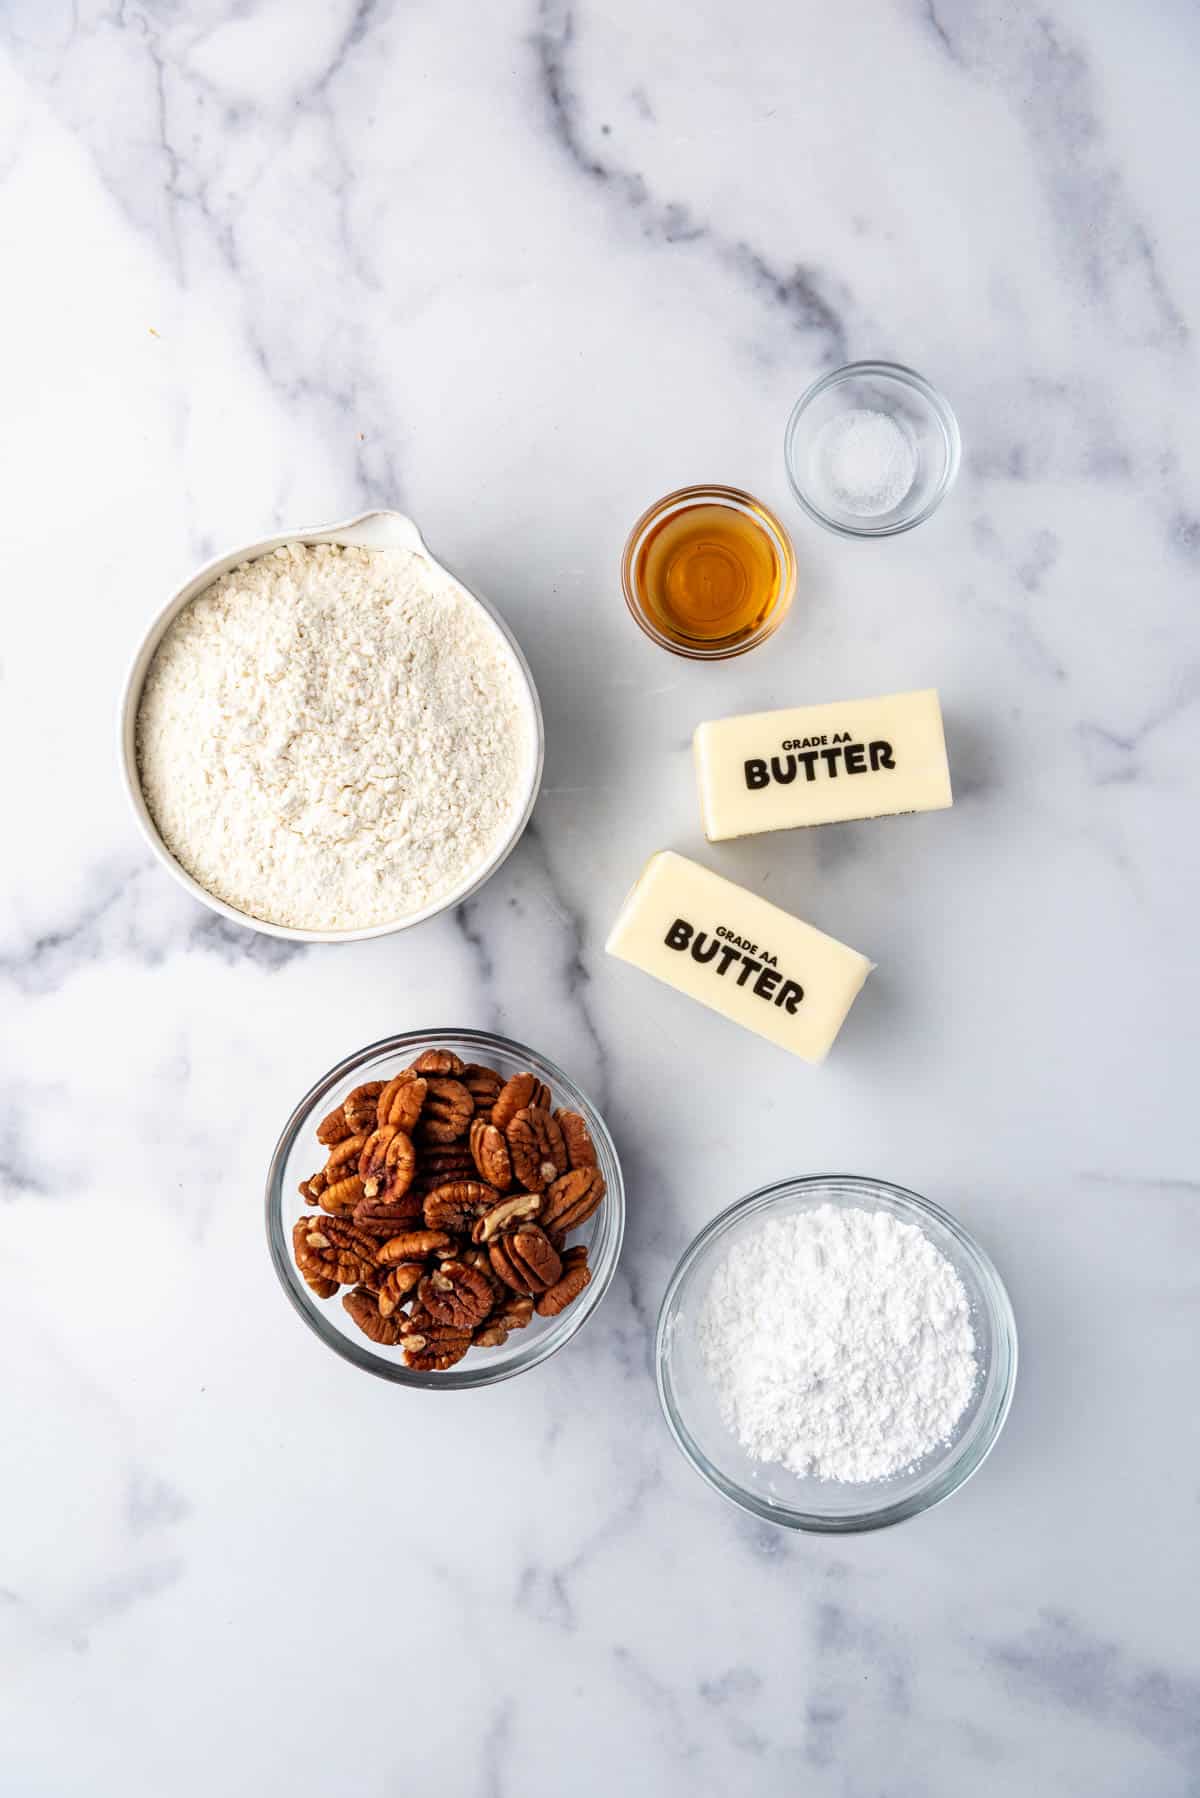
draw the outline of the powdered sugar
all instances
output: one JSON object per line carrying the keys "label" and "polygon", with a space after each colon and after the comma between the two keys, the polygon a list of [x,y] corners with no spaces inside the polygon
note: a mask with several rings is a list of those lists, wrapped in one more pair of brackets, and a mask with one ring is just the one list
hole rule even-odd
{"label": "powdered sugar", "polygon": [[138,764],[148,808],[168,849],[202,886],[241,911],[276,924],[325,931],[396,922],[458,891],[500,848],[530,787],[536,735],[524,680],[509,646],[486,612],[428,557],[416,552],[291,544],[227,573],[183,609],[165,634],[144,683],[137,725]]}
{"label": "powdered sugar", "polygon": [[732,1242],[713,1274],[697,1323],[700,1346],[724,1421],[751,1457],[823,1479],[860,1482],[898,1474],[949,1438],[969,1402],[979,1372],[967,1295],[956,1269],[921,1230],[886,1211],[823,1205],[788,1216],[767,1219]]}

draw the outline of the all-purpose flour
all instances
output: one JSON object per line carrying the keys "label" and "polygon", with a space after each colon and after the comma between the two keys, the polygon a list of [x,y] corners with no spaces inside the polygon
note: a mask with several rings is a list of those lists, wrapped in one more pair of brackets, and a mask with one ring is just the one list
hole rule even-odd
{"label": "all-purpose flour", "polygon": [[536,739],[524,681],[510,649],[486,612],[427,558],[413,551],[289,545],[225,574],[181,612],[160,644],[144,685],[137,726],[138,765],[149,811],[167,847],[198,883],[242,912],[283,926],[337,930],[392,922],[423,909],[461,887],[497,851],[528,791]]}
{"label": "all-purpose flour", "polygon": [[957,1271],[922,1231],[882,1210],[845,1209],[826,1204],[791,1216],[770,1218],[732,1243],[711,1280],[698,1321],[699,1341],[723,1419],[750,1455],[817,1478],[861,1482],[899,1473],[949,1438],[970,1400],[978,1373],[967,1295]]}

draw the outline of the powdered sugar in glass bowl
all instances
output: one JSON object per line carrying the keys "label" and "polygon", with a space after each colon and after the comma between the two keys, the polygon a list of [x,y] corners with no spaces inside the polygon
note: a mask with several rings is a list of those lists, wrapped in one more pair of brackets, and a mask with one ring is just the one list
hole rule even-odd
{"label": "powdered sugar in glass bowl", "polygon": [[[672,1278],[658,1318],[657,1365],[660,1400],[675,1441],[698,1472],[724,1496],[765,1520],[793,1528],[834,1533],[877,1528],[910,1517],[947,1497],[978,1468],[999,1435],[1011,1401],[1017,1362],[1016,1328],[1007,1294],[989,1259],[951,1216],[920,1196],[883,1182],[849,1176],[815,1176],[761,1189],[722,1212],[691,1244]],[[973,1341],[975,1376],[967,1382],[953,1352],[945,1362],[947,1386],[944,1414],[911,1410],[906,1427],[938,1433],[942,1422],[958,1414],[964,1389],[970,1392],[954,1426],[920,1459],[883,1478],[823,1478],[778,1459],[760,1458],[765,1448],[787,1454],[786,1430],[774,1441],[751,1412],[749,1436],[758,1435],[755,1454],[746,1451],[746,1414],[735,1428],[729,1400],[747,1396],[737,1382],[714,1378],[713,1352],[721,1337],[712,1325],[725,1314],[730,1267],[744,1277],[752,1267],[751,1244],[764,1241],[764,1226],[785,1239],[787,1219],[827,1220],[831,1211],[885,1215],[889,1223],[878,1231],[886,1257],[909,1236],[890,1222],[916,1227],[925,1243],[909,1241],[919,1271],[923,1258],[933,1275],[942,1258],[950,1266],[939,1290],[952,1326],[970,1326],[961,1341]],[[827,1467],[854,1472],[881,1463],[877,1443],[833,1432],[826,1443]],[[966,1318],[953,1317],[957,1290],[965,1296]],[[950,1332],[946,1341],[956,1350],[960,1339]],[[874,1428],[874,1420],[864,1415],[864,1433]]]}

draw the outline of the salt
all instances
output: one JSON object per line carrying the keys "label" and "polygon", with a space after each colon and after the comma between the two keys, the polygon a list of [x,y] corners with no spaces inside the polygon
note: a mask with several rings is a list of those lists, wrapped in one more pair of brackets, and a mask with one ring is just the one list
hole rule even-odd
{"label": "salt", "polygon": [[814,442],[813,458],[838,508],[856,517],[878,517],[895,509],[911,489],[916,473],[916,457],[908,436],[887,413],[858,407],[829,419]]}

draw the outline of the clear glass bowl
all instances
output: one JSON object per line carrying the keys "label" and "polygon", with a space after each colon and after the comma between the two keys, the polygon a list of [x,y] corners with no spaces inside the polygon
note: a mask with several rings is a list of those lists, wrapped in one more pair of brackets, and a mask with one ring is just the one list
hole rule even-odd
{"label": "clear glass bowl", "polygon": [[[675,1442],[702,1477],[728,1499],[761,1519],[790,1528],[826,1533],[846,1533],[884,1527],[920,1513],[949,1496],[977,1470],[996,1441],[1010,1407],[1017,1366],[1016,1327],[1008,1295],[990,1260],[953,1217],[926,1199],[885,1182],[842,1174],[784,1181],[757,1191],[721,1212],[690,1244],[671,1279],[659,1315],[656,1346],[657,1381],[661,1404]],[[850,1484],[800,1476],[781,1465],[756,1462],[747,1455],[720,1417],[696,1337],[695,1322],[717,1262],[732,1241],[768,1216],[789,1215],[825,1204],[887,1212],[920,1228],[956,1269],[968,1294],[980,1372],[973,1396],[951,1439],[909,1470],[885,1480]]]}
{"label": "clear glass bowl", "polygon": [[[960,463],[961,442],[955,414],[946,399],[921,375],[901,365],[879,362],[860,362],[841,367],[818,380],[795,404],[785,432],[785,461],[789,481],[796,498],[810,517],[831,531],[850,537],[884,537],[911,529],[932,515],[954,483]],[[861,411],[884,414],[904,437],[915,464],[912,482],[902,497],[885,511],[865,515],[852,509],[839,498],[831,435],[849,414]]]}
{"label": "clear glass bowl", "polygon": [[[301,1100],[282,1131],[270,1164],[266,1195],[266,1221],[271,1257],[282,1286],[295,1309],[326,1346],[362,1369],[411,1388],[461,1389],[489,1385],[526,1371],[548,1359],[580,1330],[605,1295],[617,1265],[623,1236],[625,1205],[621,1171],[613,1141],[602,1117],[576,1085],[550,1060],[519,1043],[480,1031],[441,1029],[409,1033],[377,1042],[335,1065]],[[312,1174],[325,1154],[315,1137],[316,1124],[354,1087],[369,1080],[392,1078],[427,1048],[449,1049],[465,1060],[493,1065],[505,1079],[528,1069],[551,1087],[555,1104],[579,1111],[588,1124],[607,1191],[600,1207],[569,1241],[588,1246],[592,1279],[574,1303],[552,1320],[534,1316],[527,1328],[513,1333],[502,1347],[472,1349],[460,1363],[443,1372],[420,1372],[405,1367],[400,1350],[376,1346],[360,1331],[340,1304],[345,1288],[324,1302],[312,1293],[293,1263],[291,1228],[299,1215],[320,1215],[297,1194],[298,1182]]]}
{"label": "clear glass bowl", "polygon": [[[663,649],[689,659],[706,660],[728,659],[751,650],[773,635],[790,609],[796,582],[795,556],[788,534],[774,513],[752,495],[739,489],[718,485],[698,485],[676,490],[649,507],[632,527],[622,557],[622,585],[627,607],[642,631]],[[638,575],[646,540],[675,515],[702,506],[728,508],[756,528],[766,539],[779,572],[776,590],[756,624],[721,637],[687,636],[664,629]]]}

